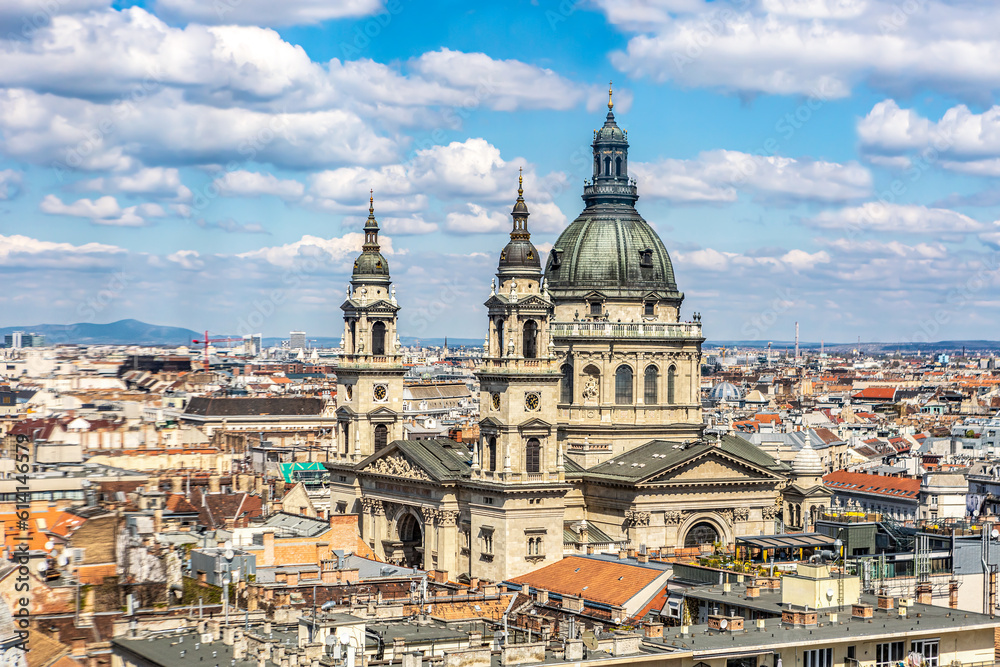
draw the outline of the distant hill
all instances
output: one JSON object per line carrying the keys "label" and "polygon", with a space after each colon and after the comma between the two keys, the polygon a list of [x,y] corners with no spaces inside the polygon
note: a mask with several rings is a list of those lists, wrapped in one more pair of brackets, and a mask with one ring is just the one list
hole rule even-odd
{"label": "distant hill", "polygon": [[7,327],[0,327],[0,336],[19,331],[42,334],[46,336],[46,345],[71,344],[117,344],[121,345],[136,344],[159,345],[190,345],[193,339],[200,338],[203,334],[184,328],[149,324],[133,319],[127,319],[105,324],[79,323],[66,325],[56,324],[42,324]]}

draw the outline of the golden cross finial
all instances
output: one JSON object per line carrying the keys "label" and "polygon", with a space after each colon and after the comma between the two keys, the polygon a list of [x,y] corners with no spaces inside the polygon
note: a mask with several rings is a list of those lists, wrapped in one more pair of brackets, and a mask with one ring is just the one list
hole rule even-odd
{"label": "golden cross finial", "polygon": [[519,182],[518,195],[521,196],[523,195],[523,168],[519,166]]}
{"label": "golden cross finial", "polygon": [[373,189],[370,189],[370,207],[369,211],[373,216]]}
{"label": "golden cross finial", "polygon": [[609,97],[608,106],[610,112],[613,108],[612,91],[613,93],[613,82],[609,80]]}

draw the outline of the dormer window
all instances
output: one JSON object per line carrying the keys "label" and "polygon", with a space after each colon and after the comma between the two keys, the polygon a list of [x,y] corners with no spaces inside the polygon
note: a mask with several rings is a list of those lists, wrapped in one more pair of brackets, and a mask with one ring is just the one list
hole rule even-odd
{"label": "dormer window", "polygon": [[655,301],[646,301],[644,305],[644,316],[651,317],[655,316]]}
{"label": "dormer window", "polygon": [[553,248],[551,252],[552,261],[551,262],[551,267],[554,269],[558,269],[561,265],[561,260],[562,250]]}
{"label": "dormer window", "polygon": [[653,267],[652,249],[647,248],[640,251],[640,267]]}

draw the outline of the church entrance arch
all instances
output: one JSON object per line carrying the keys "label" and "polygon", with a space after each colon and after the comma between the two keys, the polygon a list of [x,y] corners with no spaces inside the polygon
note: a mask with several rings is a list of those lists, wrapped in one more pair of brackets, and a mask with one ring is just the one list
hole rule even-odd
{"label": "church entrance arch", "polygon": [[413,568],[421,568],[423,563],[423,535],[424,527],[422,522],[412,511],[404,510],[397,518],[395,522],[395,529],[394,560],[398,561],[398,564]]}
{"label": "church entrance arch", "polygon": [[728,544],[733,542],[732,532],[731,528],[723,518],[712,512],[700,512],[689,517],[680,525],[677,533],[678,547],[689,548],[698,547],[704,544],[712,545],[717,542]]}

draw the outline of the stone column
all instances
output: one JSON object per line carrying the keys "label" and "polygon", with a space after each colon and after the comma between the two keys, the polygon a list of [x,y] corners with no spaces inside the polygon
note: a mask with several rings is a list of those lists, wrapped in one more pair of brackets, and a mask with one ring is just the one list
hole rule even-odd
{"label": "stone column", "polygon": [[455,578],[459,572],[458,561],[459,544],[457,522],[459,515],[458,510],[443,510],[440,514],[440,519],[438,525],[438,564],[437,569],[446,572],[449,579]]}

